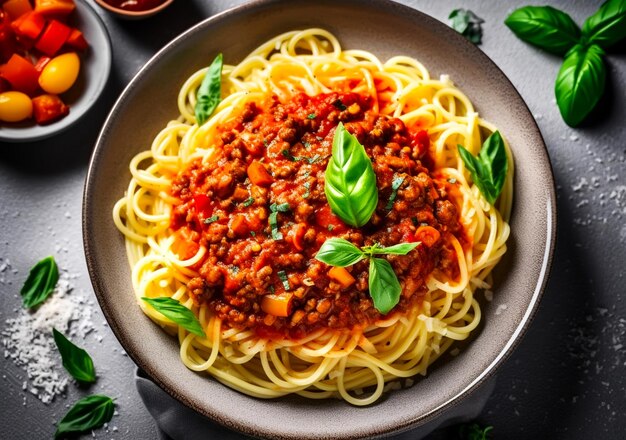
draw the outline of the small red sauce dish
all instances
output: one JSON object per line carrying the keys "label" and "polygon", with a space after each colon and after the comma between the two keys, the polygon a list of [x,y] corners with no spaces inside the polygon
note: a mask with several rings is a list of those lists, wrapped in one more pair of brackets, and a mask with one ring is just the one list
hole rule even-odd
{"label": "small red sauce dish", "polygon": [[121,18],[133,20],[145,18],[153,15],[164,9],[174,1],[172,0],[95,0],[98,5]]}

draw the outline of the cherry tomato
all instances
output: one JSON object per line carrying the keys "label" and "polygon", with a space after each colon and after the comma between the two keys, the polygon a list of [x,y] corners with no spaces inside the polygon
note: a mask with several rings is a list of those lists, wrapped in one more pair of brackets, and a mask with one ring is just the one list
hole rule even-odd
{"label": "cherry tomato", "polygon": [[7,91],[9,92],[0,93],[0,120],[7,122],[17,122],[31,117],[33,109],[32,101],[29,96],[21,92],[15,91]]}
{"label": "cherry tomato", "polygon": [[80,61],[78,56],[75,52],[70,52],[56,57],[49,61],[43,69],[39,78],[39,84],[42,89],[48,93],[55,94],[61,94],[68,90],[74,83],[77,79],[80,67]]}

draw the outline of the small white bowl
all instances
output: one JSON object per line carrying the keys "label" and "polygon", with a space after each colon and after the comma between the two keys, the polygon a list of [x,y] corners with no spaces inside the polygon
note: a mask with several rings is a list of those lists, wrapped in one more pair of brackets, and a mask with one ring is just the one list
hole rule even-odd
{"label": "small white bowl", "polygon": [[94,0],[99,6],[116,15],[121,18],[131,20],[136,20],[146,18],[155,14],[166,8],[168,6],[174,1],[172,0],[167,0],[162,3],[156,7],[147,10],[141,11],[132,11],[126,10],[112,6],[104,0]]}

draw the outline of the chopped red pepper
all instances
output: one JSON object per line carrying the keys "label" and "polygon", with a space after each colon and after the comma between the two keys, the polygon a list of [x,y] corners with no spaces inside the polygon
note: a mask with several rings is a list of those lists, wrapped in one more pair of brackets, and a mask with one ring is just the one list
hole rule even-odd
{"label": "chopped red pepper", "polygon": [[13,30],[11,27],[9,16],[5,12],[0,10],[0,63],[4,63],[10,59],[12,55],[16,52],[17,48],[17,44]]}
{"label": "chopped red pepper", "polygon": [[33,109],[33,116],[38,124],[43,125],[53,122],[62,118],[69,114],[69,107],[63,103],[63,102],[58,96],[50,94],[43,94],[32,99]]}
{"label": "chopped red pepper", "polygon": [[1,67],[0,74],[3,78],[10,82],[14,90],[22,92],[31,96],[35,93],[38,88],[38,80],[39,74],[32,63],[19,55],[14,53],[6,64]]}
{"label": "chopped red pepper", "polygon": [[35,69],[40,73],[42,72],[46,65],[50,62],[52,58],[47,56],[41,56],[35,65]]}
{"label": "chopped red pepper", "polygon": [[19,21],[19,25],[16,27],[15,31],[17,35],[28,38],[32,40],[36,40],[44,29],[46,23],[44,17],[36,12],[30,12],[20,17]]}
{"label": "chopped red pepper", "polygon": [[33,10],[29,0],[8,0],[3,4],[2,8],[9,14],[10,18],[14,20],[23,15]]}
{"label": "chopped red pepper", "polygon": [[70,47],[74,49],[82,51],[87,49],[88,44],[83,34],[80,30],[73,28],[65,44]]}
{"label": "chopped red pepper", "polygon": [[68,39],[71,33],[71,28],[64,24],[56,20],[51,20],[35,45],[35,48],[47,55],[52,56],[58,52]]}
{"label": "chopped red pepper", "polygon": [[202,213],[206,217],[210,217],[213,211],[213,207],[211,201],[209,197],[203,194],[194,194],[194,200],[196,211],[198,214]]}

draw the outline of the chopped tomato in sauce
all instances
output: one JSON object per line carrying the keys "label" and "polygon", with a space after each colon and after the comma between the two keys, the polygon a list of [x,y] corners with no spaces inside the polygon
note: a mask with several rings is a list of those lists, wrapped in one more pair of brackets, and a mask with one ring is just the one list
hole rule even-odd
{"label": "chopped tomato in sauce", "polygon": [[[402,286],[401,300],[391,313],[402,313],[421,301],[426,291],[425,280],[431,272],[438,271],[453,279],[459,276],[456,252],[448,238],[453,235],[466,247],[469,241],[460,223],[449,182],[431,176],[428,133],[419,127],[409,128],[399,119],[377,114],[371,98],[354,93],[330,93],[311,97],[300,93],[284,104],[274,97],[263,103],[247,103],[235,120],[220,127],[218,139],[210,139],[220,152],[209,165],[198,160],[190,164],[174,181],[171,191],[181,202],[173,208],[171,227],[174,231],[185,230],[185,235],[207,249],[204,259],[194,266],[200,275],[187,284],[195,302],[207,304],[227,326],[251,329],[261,336],[299,338],[319,328],[348,329],[364,327],[383,316],[374,307],[368,291],[368,263],[364,260],[339,272],[314,258],[325,239],[343,237],[358,246],[378,244],[388,246],[404,242],[425,241],[408,254],[387,256]],[[369,222],[363,228],[352,228],[331,212],[324,193],[324,175],[331,152],[334,131],[340,121],[361,142],[372,159],[379,192],[378,206]],[[387,205],[392,192],[392,180],[402,177],[402,181],[390,210]]]}

